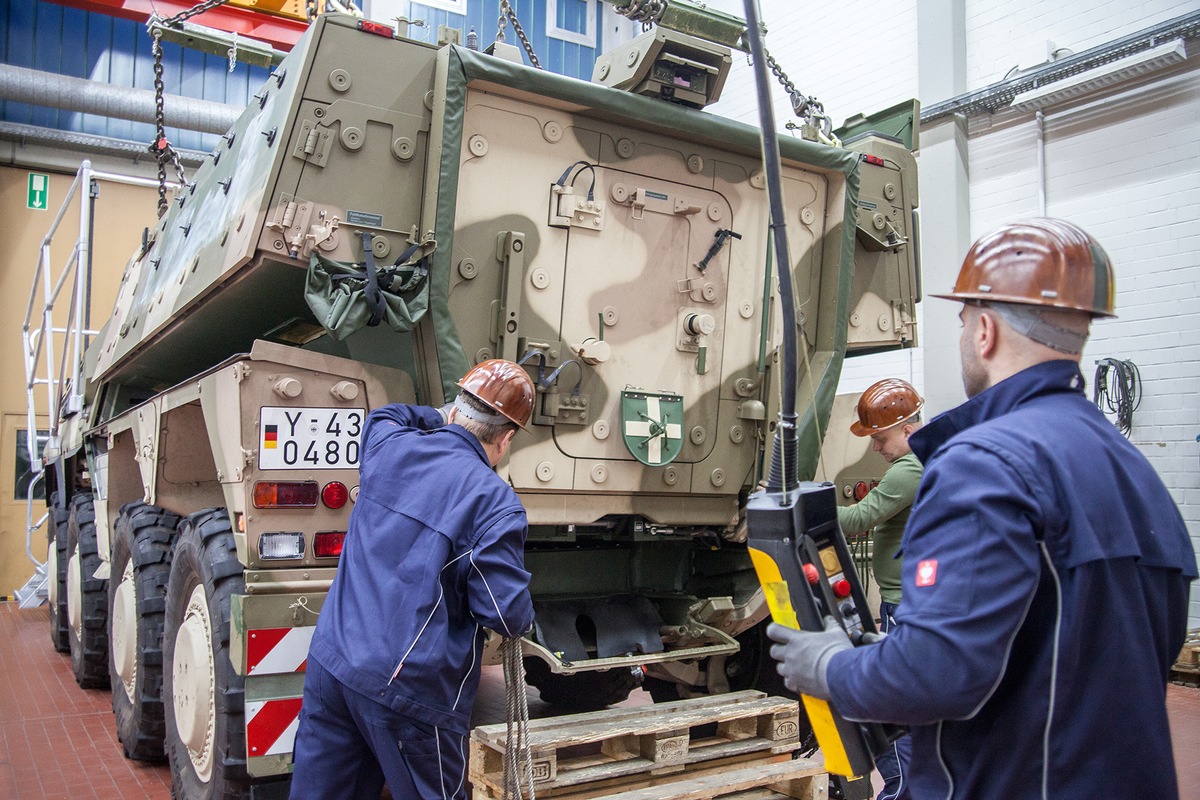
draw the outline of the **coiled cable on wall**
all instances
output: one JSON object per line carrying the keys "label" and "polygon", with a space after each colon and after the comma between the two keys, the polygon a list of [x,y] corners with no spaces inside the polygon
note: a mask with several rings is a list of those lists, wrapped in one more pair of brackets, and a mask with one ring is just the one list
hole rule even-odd
{"label": "coiled cable on wall", "polygon": [[1140,373],[1136,365],[1131,361],[1109,358],[1097,360],[1097,367],[1093,384],[1093,400],[1102,411],[1116,415],[1115,425],[1128,439],[1132,428],[1133,413],[1140,405],[1142,393]]}

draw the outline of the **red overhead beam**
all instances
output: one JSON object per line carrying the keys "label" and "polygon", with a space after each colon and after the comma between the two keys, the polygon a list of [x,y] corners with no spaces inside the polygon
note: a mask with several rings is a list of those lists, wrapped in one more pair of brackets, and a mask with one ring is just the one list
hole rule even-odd
{"label": "red overhead beam", "polygon": [[[190,18],[189,22],[256,39],[284,52],[289,52],[307,28],[306,21],[262,12],[227,4],[209,10]],[[164,20],[193,8],[197,3],[177,0],[52,0],[59,4],[107,15],[129,19],[144,23],[155,13]]]}

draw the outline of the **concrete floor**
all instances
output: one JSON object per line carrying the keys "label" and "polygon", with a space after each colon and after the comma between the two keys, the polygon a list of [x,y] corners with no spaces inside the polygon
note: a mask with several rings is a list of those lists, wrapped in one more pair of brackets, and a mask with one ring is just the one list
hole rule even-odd
{"label": "concrete floor", "polygon": [[[108,690],[80,690],[73,678],[69,657],[55,652],[50,641],[47,608],[21,610],[12,601],[0,604],[0,800],[167,800],[170,796],[168,767],[125,760],[117,743]],[[1171,685],[1167,695],[1181,798],[1189,800],[1200,798],[1200,689]],[[477,725],[504,721],[503,677],[499,667],[486,669],[475,712]],[[550,710],[531,689],[530,711],[532,717],[545,716]],[[623,705],[650,704],[648,694],[638,690]]]}

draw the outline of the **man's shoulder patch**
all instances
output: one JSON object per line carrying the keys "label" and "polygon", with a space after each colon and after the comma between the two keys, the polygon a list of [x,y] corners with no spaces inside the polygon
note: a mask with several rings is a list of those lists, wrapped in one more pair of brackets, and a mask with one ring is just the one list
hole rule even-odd
{"label": "man's shoulder patch", "polygon": [[917,567],[915,583],[917,587],[925,587],[935,585],[937,578],[937,573],[938,563],[936,559],[927,559],[919,562]]}

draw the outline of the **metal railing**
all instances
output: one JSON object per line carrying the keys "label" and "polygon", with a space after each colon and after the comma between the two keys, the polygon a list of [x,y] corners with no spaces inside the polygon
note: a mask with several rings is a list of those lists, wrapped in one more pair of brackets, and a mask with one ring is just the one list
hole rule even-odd
{"label": "metal railing", "polygon": [[[45,564],[32,553],[33,535],[48,521],[48,511],[34,520],[36,486],[44,481],[44,465],[61,457],[61,429],[62,421],[83,411],[83,357],[89,342],[98,332],[90,328],[94,212],[100,181],[157,189],[158,181],[93,170],[89,160],[83,161],[62,204],[41,244],[22,330],[27,408],[26,442],[31,474],[26,500],[26,554],[38,570],[18,595],[21,605],[39,605],[45,597]],[[78,201],[79,233],[64,264],[56,274],[52,263],[51,248],[59,227]],[[47,417],[49,434],[42,453],[38,452],[38,416]],[[45,412],[39,415],[38,398],[39,387],[45,387]],[[60,301],[68,285],[70,290],[65,312]],[[61,346],[56,353],[55,336],[62,336]]]}

